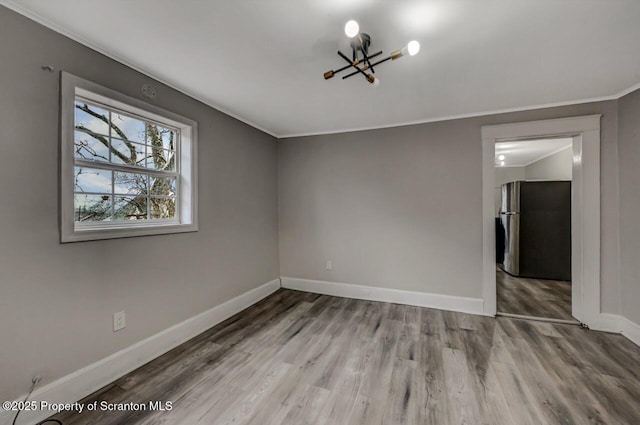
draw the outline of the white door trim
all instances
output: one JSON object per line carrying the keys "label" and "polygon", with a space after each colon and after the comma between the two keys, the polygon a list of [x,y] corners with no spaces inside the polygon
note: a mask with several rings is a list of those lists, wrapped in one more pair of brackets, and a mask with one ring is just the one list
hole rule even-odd
{"label": "white door trim", "polygon": [[495,315],[497,310],[495,259],[494,199],[495,193],[495,143],[501,141],[513,141],[564,136],[573,137],[572,231],[572,315],[587,325],[596,324],[600,316],[600,123],[601,115],[585,116],[488,126],[482,126],[483,188],[483,287],[484,311],[486,315]]}

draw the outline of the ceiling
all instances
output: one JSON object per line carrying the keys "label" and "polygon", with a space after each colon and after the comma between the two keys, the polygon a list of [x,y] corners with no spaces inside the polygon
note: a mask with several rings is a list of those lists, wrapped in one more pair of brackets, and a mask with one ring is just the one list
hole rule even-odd
{"label": "ceiling", "polygon": [[[496,166],[513,167],[525,166],[572,146],[572,138],[557,138],[555,139],[529,140],[523,141],[499,142],[495,144],[495,150]],[[504,155],[504,165],[500,165],[499,155]]]}
{"label": "ceiling", "polygon": [[[383,127],[615,97],[640,84],[640,57],[637,44],[640,39],[640,1],[634,0],[263,0],[209,1],[192,0],[0,0],[7,6],[233,116],[278,137]],[[348,40],[342,29],[348,19],[357,19],[361,30],[372,35],[371,51],[383,50],[387,54],[414,39],[421,42],[420,54],[383,64],[376,70],[382,86],[374,88],[362,78],[323,80],[323,72],[344,65],[336,53],[339,48],[348,54]]]}

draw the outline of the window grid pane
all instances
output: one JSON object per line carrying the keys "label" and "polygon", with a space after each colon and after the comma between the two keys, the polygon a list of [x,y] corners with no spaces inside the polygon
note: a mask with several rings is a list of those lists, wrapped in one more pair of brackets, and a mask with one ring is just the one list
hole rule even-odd
{"label": "window grid pane", "polygon": [[75,179],[74,186],[74,191],[80,193],[111,194],[112,189],[111,174],[111,170],[89,167],[76,166],[74,170],[74,175]]}
{"label": "window grid pane", "polygon": [[91,102],[80,99],[81,100],[76,99],[74,106],[74,117],[76,128],[82,131],[98,135],[109,136],[109,129],[108,120],[105,122],[88,112],[87,109],[96,114],[104,117],[109,114],[108,109],[97,105]]}
{"label": "window grid pane", "polygon": [[74,195],[74,221],[80,222],[110,221],[112,214],[112,199],[111,195],[99,194],[90,194],[78,193]]}
{"label": "window grid pane", "polygon": [[88,161],[103,162],[110,162],[110,150],[108,144],[108,137],[95,134],[93,135],[81,130],[76,130],[74,133],[74,158],[84,159]]}
{"label": "window grid pane", "polygon": [[117,195],[114,199],[114,204],[115,212],[112,219],[119,221],[129,221],[148,220],[149,218],[148,208],[149,204],[149,200],[148,196],[133,196]]}

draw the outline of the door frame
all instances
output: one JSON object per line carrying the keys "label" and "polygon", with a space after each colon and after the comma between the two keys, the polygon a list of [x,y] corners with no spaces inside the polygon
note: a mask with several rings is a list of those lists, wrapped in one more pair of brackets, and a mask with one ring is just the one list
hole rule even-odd
{"label": "door frame", "polygon": [[481,130],[482,137],[483,235],[483,288],[484,314],[495,317],[497,310],[495,259],[495,142],[517,141],[557,137],[572,137],[573,160],[571,229],[572,253],[572,315],[578,320],[588,326],[595,326],[600,315],[600,127],[601,115],[593,115],[485,126]]}

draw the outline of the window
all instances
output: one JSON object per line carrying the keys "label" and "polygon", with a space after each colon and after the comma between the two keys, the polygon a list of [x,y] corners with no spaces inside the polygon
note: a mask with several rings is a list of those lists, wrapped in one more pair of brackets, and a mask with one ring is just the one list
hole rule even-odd
{"label": "window", "polygon": [[193,121],[63,72],[62,80],[61,189],[61,242],[68,242],[193,231],[197,231],[196,212],[196,132],[197,124]]}

